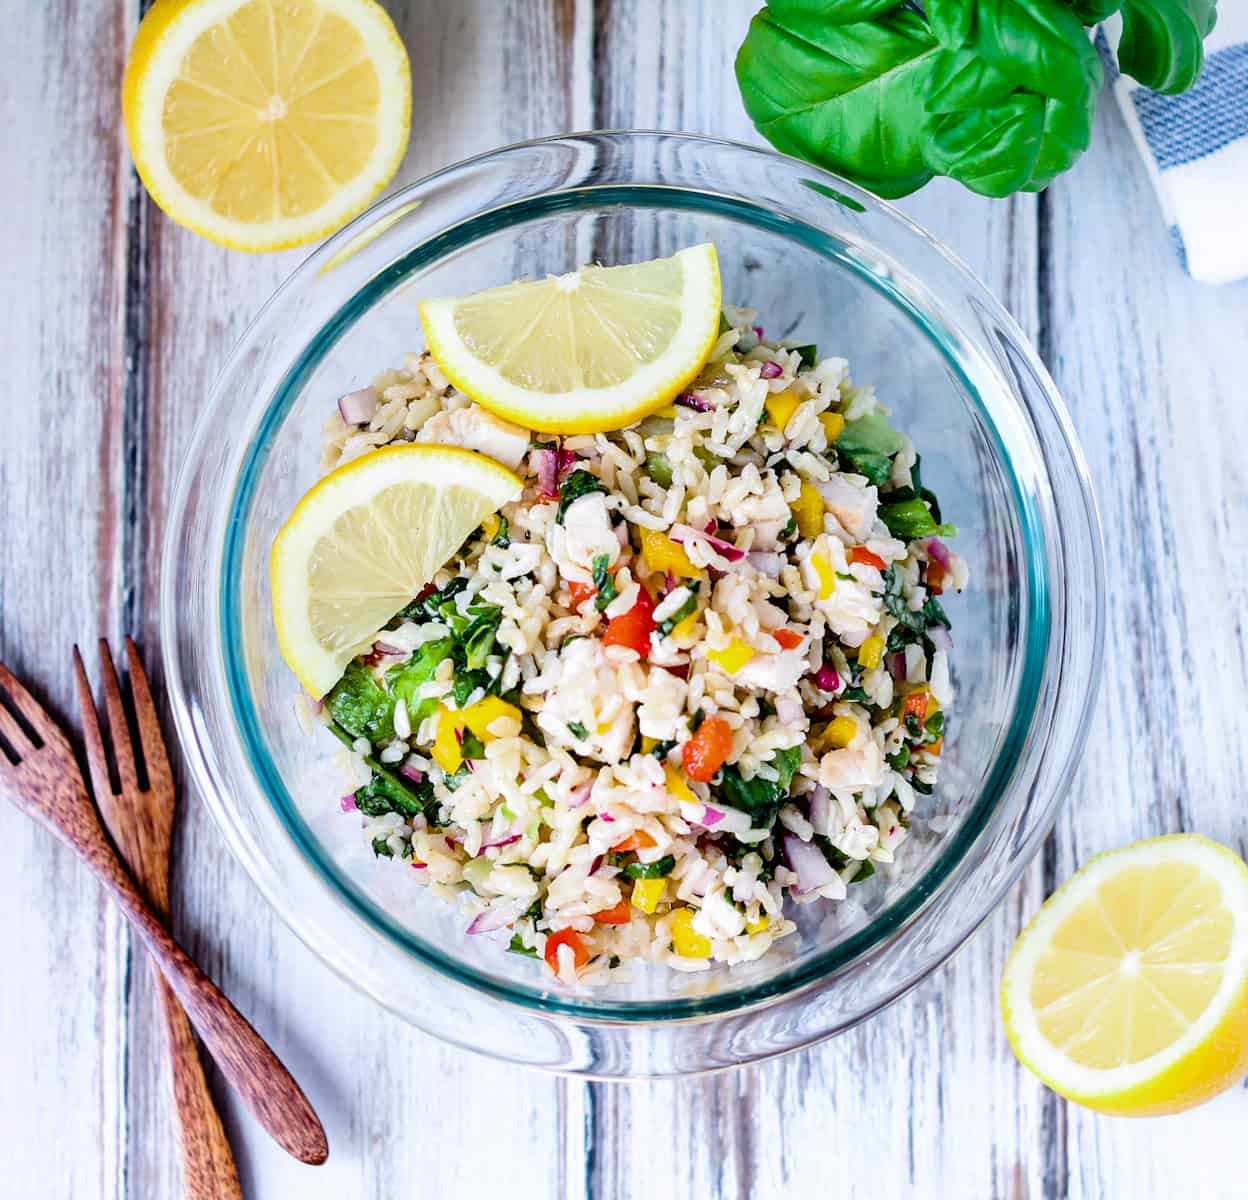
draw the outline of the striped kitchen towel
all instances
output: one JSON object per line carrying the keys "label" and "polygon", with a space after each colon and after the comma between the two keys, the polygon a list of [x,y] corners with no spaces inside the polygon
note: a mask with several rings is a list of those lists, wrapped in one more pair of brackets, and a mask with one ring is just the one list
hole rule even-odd
{"label": "striped kitchen towel", "polygon": [[[1205,44],[1205,66],[1193,89],[1177,96],[1159,95],[1120,74],[1112,86],[1131,133],[1143,156],[1184,267],[1194,279],[1212,284],[1248,278],[1248,0],[1219,4],[1218,22]],[[1103,27],[1110,50],[1116,47],[1121,24],[1115,17]]]}

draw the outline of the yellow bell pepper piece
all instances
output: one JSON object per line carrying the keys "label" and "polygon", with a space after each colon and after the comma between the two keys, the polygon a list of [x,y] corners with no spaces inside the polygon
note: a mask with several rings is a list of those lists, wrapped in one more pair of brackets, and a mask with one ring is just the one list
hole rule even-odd
{"label": "yellow bell pepper piece", "polygon": [[739,638],[733,637],[727,646],[721,649],[708,651],[707,658],[717,665],[727,674],[734,674],[747,664],[755,655],[756,651]]}
{"label": "yellow bell pepper piece", "polygon": [[670,572],[674,575],[684,578],[696,578],[700,574],[690,561],[682,545],[676,542],[660,531],[643,528],[639,529],[643,559],[651,570],[663,573]]}
{"label": "yellow bell pepper piece", "polygon": [[673,627],[672,636],[681,642],[689,639],[694,635],[697,618],[697,613],[695,612],[684,618]]}
{"label": "yellow bell pepper piece", "polygon": [[835,444],[843,432],[846,423],[843,415],[836,412],[825,412],[818,417],[825,432],[826,438],[829,445]]}
{"label": "yellow bell pepper piece", "polygon": [[658,744],[658,740],[642,734],[641,743],[641,753],[649,755]]}
{"label": "yellow bell pepper piece", "polygon": [[747,933],[754,934],[764,931],[769,927],[770,920],[768,914],[764,913],[760,913],[759,917],[753,921],[747,921],[745,928]]}
{"label": "yellow bell pepper piece", "polygon": [[869,669],[878,668],[881,662],[885,644],[884,639],[877,635],[872,635],[865,640],[859,648],[858,657],[859,665]]}
{"label": "yellow bell pepper piece", "polygon": [[807,481],[802,481],[799,496],[790,507],[797,524],[799,532],[803,538],[812,539],[816,537],[822,532],[825,507],[823,500],[816,488]]}
{"label": "yellow bell pepper piece", "polygon": [[828,559],[823,554],[815,553],[810,555],[810,560],[819,582],[819,599],[826,600],[834,593],[836,586],[836,580],[835,573]]}
{"label": "yellow bell pepper piece", "polygon": [[498,533],[500,526],[500,522],[497,514],[490,514],[485,517],[481,523],[483,532],[487,540],[492,540]]}
{"label": "yellow bell pepper piece", "polygon": [[521,721],[521,713],[518,708],[496,696],[488,696],[456,714],[462,726],[466,726],[483,742],[490,740],[494,736],[488,732],[488,726],[500,717],[509,717],[517,721]]}
{"label": "yellow bell pepper piece", "polygon": [[782,432],[801,402],[800,398],[787,390],[769,395],[765,401],[765,408],[772,422]]}
{"label": "yellow bell pepper piece", "polygon": [[634,883],[631,898],[631,905],[648,914],[653,914],[656,910],[659,901],[663,898],[666,888],[666,881],[663,877],[653,879],[639,879]]}
{"label": "yellow bell pepper piece", "polygon": [[712,953],[712,944],[710,940],[693,929],[692,924],[694,913],[690,908],[680,908],[673,914],[671,930],[674,951],[680,956],[695,959],[708,959]]}
{"label": "yellow bell pepper piece", "polygon": [[456,731],[462,727],[456,719],[458,715],[442,706],[439,710],[435,738],[432,750],[432,759],[448,774],[453,774],[462,767],[463,759]]}
{"label": "yellow bell pepper piece", "polygon": [[700,803],[697,796],[692,791],[678,769],[670,764],[665,764],[664,770],[666,791],[677,799],[692,804]]}
{"label": "yellow bell pepper piece", "polygon": [[828,741],[836,748],[845,748],[852,742],[857,733],[857,724],[851,717],[838,716],[828,724],[825,735]]}

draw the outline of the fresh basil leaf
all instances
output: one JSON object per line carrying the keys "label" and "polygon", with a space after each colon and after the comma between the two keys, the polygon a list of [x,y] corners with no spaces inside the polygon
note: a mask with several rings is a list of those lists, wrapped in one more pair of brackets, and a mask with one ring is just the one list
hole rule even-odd
{"label": "fresh basil leaf", "polygon": [[1011,75],[988,62],[974,50],[963,47],[944,49],[936,58],[932,66],[930,84],[925,106],[928,113],[939,114],[983,107],[1001,102],[1014,91],[1015,82]]}
{"label": "fresh basil leaf", "polygon": [[651,879],[667,877],[674,868],[676,861],[674,856],[668,855],[650,864],[643,864],[638,862],[630,863],[623,867],[623,874],[632,879]]}
{"label": "fresh basil leaf", "polygon": [[1166,94],[1178,94],[1192,87],[1199,75],[1204,63],[1203,41],[1213,29],[1217,19],[1216,0],[1125,0],[1121,9],[1123,27],[1118,52],[1119,65],[1123,71],[1154,91]]}
{"label": "fresh basil leaf", "polygon": [[334,720],[354,738],[364,737],[373,743],[394,736],[393,718],[395,699],[375,679],[371,670],[357,659],[349,663],[343,675],[325,697],[325,704]]}
{"label": "fresh basil leaf", "polygon": [[938,173],[951,177],[973,191],[989,197],[1003,197],[1021,190],[1040,190],[1075,162],[1090,146],[1093,110],[1086,104],[1075,105],[1031,93],[1017,92],[996,105],[940,115],[934,119],[925,153],[929,165]]}
{"label": "fresh basil leaf", "polygon": [[954,49],[960,48],[969,38],[975,11],[974,4],[966,0],[926,0],[924,10],[934,35],[943,46]]}
{"label": "fresh basil leaf", "polygon": [[874,19],[836,25],[827,17],[834,5],[792,2],[764,9],[755,16],[736,60],[736,75],[746,110],[761,133],[779,149],[846,176],[885,197],[903,196],[926,183],[933,175],[921,152],[928,118],[924,107],[931,65],[939,47],[922,15],[910,9],[870,6]]}
{"label": "fresh basil leaf", "polygon": [[1012,77],[1017,88],[1088,109],[1094,106],[1096,95],[1103,82],[1103,68],[1098,54],[1077,16],[1057,0],[974,0],[974,29],[968,47],[1001,72]]}
{"label": "fresh basil leaf", "polygon": [[578,468],[567,476],[560,488],[556,520],[557,524],[563,524],[568,509],[579,497],[596,492],[606,492],[605,488],[601,481],[590,472],[582,468]]}
{"label": "fresh basil leaf", "polygon": [[868,20],[901,6],[906,0],[770,0],[770,8],[786,20],[797,21],[816,21],[834,24],[845,24]]}
{"label": "fresh basil leaf", "polygon": [[1115,13],[1122,7],[1124,0],[1062,0],[1085,26],[1096,25]]}

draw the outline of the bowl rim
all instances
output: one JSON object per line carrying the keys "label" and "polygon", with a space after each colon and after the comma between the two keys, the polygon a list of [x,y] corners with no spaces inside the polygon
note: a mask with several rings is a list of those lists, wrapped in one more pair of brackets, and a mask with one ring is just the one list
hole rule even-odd
{"label": "bowl rim", "polygon": [[[337,867],[327,870],[315,838],[290,823],[290,810],[277,799],[285,793],[280,776],[253,730],[246,727],[250,698],[242,681],[238,643],[230,639],[232,617],[238,608],[237,574],[228,568],[237,565],[244,525],[251,493],[250,486],[263,463],[267,434],[279,423],[299,387],[300,379],[333,344],[326,331],[335,325],[334,337],[341,335],[350,324],[336,324],[348,308],[358,306],[359,314],[402,280],[414,267],[438,257],[451,234],[457,233],[456,245],[470,244],[481,231],[478,223],[499,220],[501,215],[537,215],[565,193],[562,189],[546,190],[494,209],[485,209],[443,228],[439,234],[408,249],[390,268],[392,277],[381,292],[376,279],[347,297],[284,375],[281,386],[267,401],[265,411],[252,436],[242,468],[231,482],[233,486],[226,540],[217,574],[222,586],[218,615],[235,733],[239,734],[239,748],[262,794],[275,805],[289,833],[336,899],[354,908],[356,916],[381,935],[400,944],[424,966],[459,985],[549,1017],[571,1020],[577,1024],[652,1025],[741,1014],[756,1008],[791,999],[820,986],[837,973],[883,943],[916,918],[935,895],[950,887],[970,861],[973,849],[984,835],[990,818],[1007,793],[1017,766],[1007,749],[1020,750],[1030,738],[1038,711],[1041,677],[1050,668],[1047,658],[1052,631],[1050,626],[1048,578],[1044,560],[1044,532],[1034,513],[1030,514],[1008,453],[1000,446],[996,425],[979,401],[978,391],[949,349],[950,336],[934,328],[929,317],[910,304],[908,314],[953,370],[968,395],[975,398],[987,429],[998,439],[999,464],[1008,476],[1025,547],[1029,574],[1027,595],[1033,609],[1039,604],[1040,611],[1031,613],[1028,623],[1028,662],[1014,689],[1015,711],[1012,732],[997,749],[997,761],[987,778],[997,786],[981,785],[968,819],[952,834],[922,875],[912,881],[903,893],[883,908],[868,924],[839,943],[781,971],[765,980],[722,991],[713,996],[687,997],[602,1004],[564,1002],[548,988],[520,989],[448,956],[441,948],[415,939],[364,897],[362,909],[348,889],[339,884]],[[165,543],[165,561],[162,573],[162,636],[171,695],[181,681],[179,666],[174,662],[172,629],[166,627],[166,617],[171,615],[165,600],[165,581],[174,578],[169,564],[174,548],[177,519],[184,513],[189,473],[221,385],[271,309],[306,278],[349,249],[362,234],[367,234],[378,220],[404,206],[417,193],[469,167],[507,157],[536,146],[584,139],[653,137],[703,143],[765,157],[785,159],[773,151],[726,139],[646,130],[615,130],[574,133],[515,143],[462,160],[419,179],[383,199],[318,247],[277,289],[248,326],[220,370],[211,395],[197,423],[190,450],[180,472]],[[1035,372],[1061,425],[1065,442],[1085,483],[1084,496],[1095,543],[1098,622],[1092,636],[1097,649],[1102,637],[1104,599],[1098,522],[1082,455],[1056,391],[1029,341],[987,289],[954,253],[892,205],[837,177],[802,163],[801,168],[828,180],[852,207],[875,208],[927,242],[955,271],[963,284],[992,309],[993,320],[1006,329]],[[936,967],[970,936],[976,926],[991,912],[1030,858],[1030,853],[1011,864],[1008,877],[945,954],[926,964],[869,1011],[878,1011]],[[323,952],[315,938],[306,935],[287,908],[274,897],[250,868],[247,855],[241,858],[278,915],[324,960],[337,968],[338,964]],[[670,185],[634,184],[582,185],[569,190],[599,198],[607,191],[635,193],[660,192],[670,205],[672,194]],[[738,217],[747,214],[752,223],[767,224],[765,211],[748,201],[732,199]],[[1063,782],[1076,765],[1083,742],[1082,735],[1069,748],[1063,777],[1056,782]],[[1093,671],[1093,684],[1085,695],[1084,711],[1094,703],[1100,669]],[[860,277],[879,290],[880,284],[866,270],[842,259],[842,264],[857,270]],[[184,704],[174,703],[179,732],[183,734]],[[209,805],[217,825],[223,826],[218,808],[215,804]],[[325,342],[315,359],[307,363],[310,349]],[[892,304],[903,300],[898,292],[885,289]],[[702,193],[723,204],[727,197],[710,191]],[[804,231],[828,240],[829,234],[808,227]],[[1028,700],[1025,720],[1019,722],[1023,700]],[[784,222],[786,232],[792,237],[794,221]],[[694,205],[701,212],[717,206],[698,203]],[[1034,688],[1023,687],[1027,679],[1038,683]],[[804,236],[795,239],[816,250]],[[237,854],[229,829],[226,837]],[[1040,634],[1038,653],[1031,653]],[[865,204],[853,198],[860,194]]]}

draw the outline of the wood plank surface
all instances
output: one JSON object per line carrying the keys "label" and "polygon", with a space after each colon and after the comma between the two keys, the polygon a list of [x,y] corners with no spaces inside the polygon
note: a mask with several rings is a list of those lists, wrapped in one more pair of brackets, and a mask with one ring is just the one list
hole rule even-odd
{"label": "wood plank surface", "polygon": [[[192,794],[185,797],[175,852],[174,929],[285,1058],[326,1120],[332,1158],[321,1170],[297,1166],[269,1144],[211,1074],[249,1196],[384,1200],[397,1196],[634,1199],[843,1196],[868,1188],[872,1197],[1242,1196],[1233,1130],[1248,1105],[1241,1090],[1181,1118],[1135,1123],[1093,1117],[1059,1101],[1014,1064],[996,1016],[995,987],[1007,949],[1044,894],[1094,852],[1146,834],[1195,827],[1244,850],[1242,702],[1248,680],[1244,636],[1247,473],[1233,437],[1248,324],[1248,287],[1203,288],[1184,277],[1117,113],[1103,103],[1091,154],[1043,197],[992,203],[939,183],[901,205],[966,260],[1042,347],[1083,437],[1106,524],[1111,604],[1103,691],[1079,780],[1043,857],[952,964],[868,1025],[799,1055],[709,1078],[625,1086],[557,1080],[450,1050],[379,1009],[332,974],[269,912]],[[200,404],[233,340],[303,252],[253,258],[217,248],[170,224],[136,184],[121,139],[117,95],[125,46],[138,19],[138,0],[30,7],[9,74],[0,78],[0,110],[21,115],[0,146],[5,178],[22,181],[28,200],[0,225],[0,351],[9,367],[9,439],[0,460],[0,656],[70,717],[69,642],[131,631],[154,655],[159,549],[170,490]],[[152,991],[117,922],[85,875],[15,812],[1,806],[4,996],[0,1004],[0,1126],[5,1129],[4,1195],[102,1200],[163,1200],[181,1191]],[[744,0],[391,0],[413,61],[414,138],[397,184],[502,142],[585,127],[665,127],[758,141],[740,107],[730,64],[755,4]]]}

